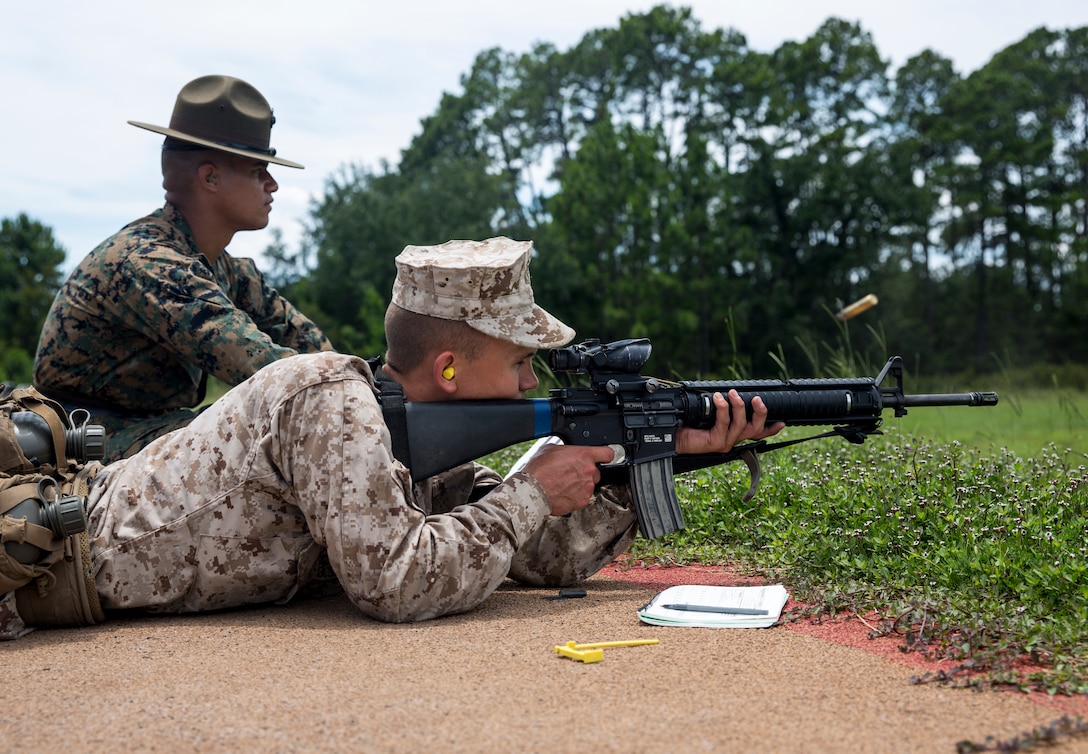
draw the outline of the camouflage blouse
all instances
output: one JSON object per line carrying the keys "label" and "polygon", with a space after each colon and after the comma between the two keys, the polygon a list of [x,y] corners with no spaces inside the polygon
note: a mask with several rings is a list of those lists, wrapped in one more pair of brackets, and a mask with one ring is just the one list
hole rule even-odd
{"label": "camouflage blouse", "polygon": [[330,343],[318,327],[265,282],[252,259],[235,258],[224,251],[213,266],[198,251],[189,226],[175,207],[168,203],[163,208],[128,225],[87,255],[66,280],[54,301],[41,334],[34,369],[35,384],[64,400],[83,395],[89,407],[130,415],[153,415],[198,404],[203,400],[205,374],[213,375],[230,385],[236,385],[272,361],[298,353],[333,350]]}

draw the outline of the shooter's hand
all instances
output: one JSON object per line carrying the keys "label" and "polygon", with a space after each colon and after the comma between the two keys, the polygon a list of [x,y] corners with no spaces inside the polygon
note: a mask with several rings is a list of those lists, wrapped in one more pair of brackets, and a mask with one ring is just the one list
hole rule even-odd
{"label": "shooter's hand", "polygon": [[678,454],[726,453],[742,440],[758,440],[777,434],[786,424],[779,422],[766,427],[767,407],[758,395],[752,398],[752,419],[748,420],[743,399],[736,390],[730,390],[727,398],[718,392],[714,393],[713,400],[716,411],[715,425],[708,429],[681,428],[678,432],[676,446]]}

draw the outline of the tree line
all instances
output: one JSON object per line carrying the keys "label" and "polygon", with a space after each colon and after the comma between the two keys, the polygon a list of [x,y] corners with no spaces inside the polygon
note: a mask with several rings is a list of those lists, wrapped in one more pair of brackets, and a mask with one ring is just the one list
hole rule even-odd
{"label": "tree line", "polygon": [[588,33],[567,51],[542,42],[523,55],[492,48],[479,54],[457,94],[446,94],[394,166],[344,168],[315,204],[302,255],[313,262],[302,288],[343,342],[370,352],[380,347],[380,315],[394,276],[390,258],[406,244],[499,234],[536,241],[533,277],[539,299],[586,337],[650,336],[655,345],[654,364],[680,374],[718,375],[736,364],[761,374],[773,368],[772,353],[803,372],[808,349],[839,334],[829,313],[869,292],[879,296],[879,306],[850,324],[854,343],[898,353],[928,373],[994,368],[994,357],[1013,363],[1087,361],[1088,277],[1086,242],[1088,29],[1034,31],[964,78],[937,52],[926,50],[893,71],[860,25],[830,17],[810,38],[764,53],[752,49],[738,30],[704,30],[688,9],[661,6]]}
{"label": "tree line", "polygon": [[[965,77],[940,53],[928,49],[893,70],[861,26],[831,17],[806,40],[786,42],[771,52],[754,51],[737,29],[704,29],[688,8],[660,6],[588,33],[566,51],[542,41],[523,54],[495,48],[480,52],[456,93],[445,93],[395,165],[345,165],[327,179],[324,194],[313,202],[302,244],[290,250],[277,237],[267,252],[267,272],[278,286],[325,329],[339,349],[369,355],[383,350],[382,318],[395,272],[392,259],[405,245],[502,235],[534,241],[533,283],[539,301],[587,338],[650,337],[655,347],[648,369],[663,376],[766,376],[785,367],[804,377],[824,346],[847,332],[852,347],[903,355],[909,366],[931,375],[994,370],[996,365],[1088,363],[1088,75],[1088,29],[1034,30]],[[835,323],[832,312],[870,292],[880,305],[845,325]]]}

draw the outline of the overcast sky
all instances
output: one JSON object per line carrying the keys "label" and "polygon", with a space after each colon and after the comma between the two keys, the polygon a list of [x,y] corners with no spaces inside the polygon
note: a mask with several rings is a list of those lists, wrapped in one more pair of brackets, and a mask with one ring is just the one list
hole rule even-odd
{"label": "overcast sky", "polygon": [[[459,81],[480,51],[494,47],[521,54],[539,40],[567,50],[591,29],[616,26],[621,17],[663,3],[626,0],[549,0],[545,2],[454,0],[188,0],[172,3],[137,0],[62,0],[58,2],[6,3],[0,14],[0,179],[0,219],[24,213],[52,228],[57,241],[68,251],[68,267],[121,226],[163,204],[158,158],[161,136],[127,125],[129,119],[167,126],[178,90],[191,79],[210,73],[230,74],[251,82],[268,98],[278,117],[271,142],[281,156],[305,164],[306,170],[273,169],[279,183],[269,227],[279,227],[290,245],[297,241],[312,198],[321,196],[326,180],[349,162],[376,169],[383,158],[394,165],[425,117],[433,113],[443,92],[460,92]],[[961,75],[975,71],[995,53],[1042,25],[1055,29],[1088,26],[1087,0],[916,0],[907,3],[876,0],[692,0],[686,3],[705,30],[731,27],[744,34],[752,48],[769,53],[785,41],[806,39],[831,15],[862,24],[894,69],[926,47],[950,58]],[[229,248],[237,256],[256,256],[272,240],[268,230],[239,234]]]}

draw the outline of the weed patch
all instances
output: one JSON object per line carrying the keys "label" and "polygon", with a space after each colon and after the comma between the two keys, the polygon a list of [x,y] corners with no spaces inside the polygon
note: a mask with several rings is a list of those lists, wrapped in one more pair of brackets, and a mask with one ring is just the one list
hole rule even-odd
{"label": "weed patch", "polygon": [[1066,694],[1088,693],[1088,478],[1083,455],[1054,448],[1029,459],[1005,450],[990,455],[958,443],[936,444],[917,438],[897,443],[870,442],[862,446],[822,441],[764,457],[764,478],[758,496],[746,504],[739,501],[749,482],[743,465],[723,466],[678,478],[678,489],[688,528],[660,540],[636,542],[634,556],[671,562],[740,562],[790,586],[795,596],[821,614],[874,613],[881,617],[873,633],[902,636],[904,651],[921,651],[931,658],[957,661],[956,671],[917,679],[978,687],[999,685]]}

